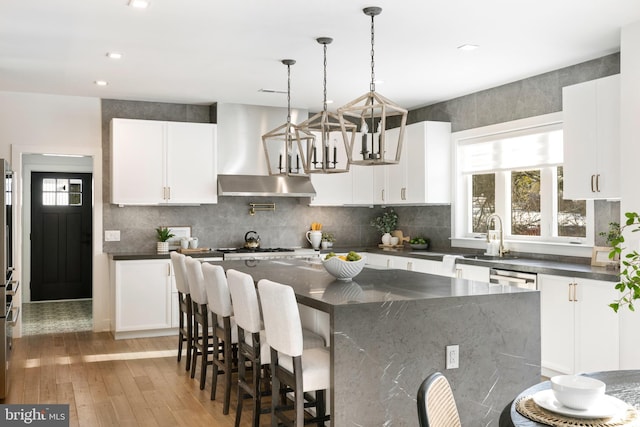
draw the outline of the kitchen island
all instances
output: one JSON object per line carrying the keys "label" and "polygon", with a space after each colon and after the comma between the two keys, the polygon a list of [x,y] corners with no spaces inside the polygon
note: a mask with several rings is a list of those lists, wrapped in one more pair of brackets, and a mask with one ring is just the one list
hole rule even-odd
{"label": "kitchen island", "polygon": [[[366,268],[350,282],[337,281],[325,271],[319,261],[275,260],[271,261],[225,261],[219,263],[226,269],[232,268],[251,274],[255,281],[265,278],[292,286],[300,304],[318,311],[316,329],[327,334],[332,357],[330,401],[332,426],[417,426],[416,394],[422,380],[435,371],[441,371],[451,382],[463,425],[468,426],[497,426],[500,413],[517,393],[540,381],[540,307],[539,292],[512,287],[438,276],[401,270]],[[459,345],[459,369],[445,369],[446,345]]]}

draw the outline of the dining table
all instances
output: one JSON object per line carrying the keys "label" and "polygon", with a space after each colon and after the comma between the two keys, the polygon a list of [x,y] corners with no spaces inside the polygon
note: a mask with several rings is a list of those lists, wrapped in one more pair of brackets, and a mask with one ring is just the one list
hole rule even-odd
{"label": "dining table", "polygon": [[[606,386],[605,394],[617,398],[635,408],[636,411],[640,412],[640,370],[616,370],[587,373],[583,373],[582,375],[600,380],[604,382]],[[532,396],[539,392],[551,389],[551,380],[545,380],[521,392],[504,411],[499,424],[500,427],[533,427],[555,425],[552,423],[542,423],[534,421],[526,417],[517,411],[516,406],[519,400],[528,396]],[[640,414],[638,414],[634,423],[624,424],[618,424],[621,426],[627,425],[640,426]],[[577,425],[590,425],[588,424],[574,424]]]}

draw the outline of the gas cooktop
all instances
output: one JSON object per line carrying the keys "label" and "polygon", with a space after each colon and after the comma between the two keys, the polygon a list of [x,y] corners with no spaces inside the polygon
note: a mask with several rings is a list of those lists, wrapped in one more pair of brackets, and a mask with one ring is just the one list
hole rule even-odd
{"label": "gas cooktop", "polygon": [[290,258],[309,258],[318,256],[318,252],[309,248],[246,248],[219,248],[215,251],[222,252],[225,260],[236,259],[267,259]]}

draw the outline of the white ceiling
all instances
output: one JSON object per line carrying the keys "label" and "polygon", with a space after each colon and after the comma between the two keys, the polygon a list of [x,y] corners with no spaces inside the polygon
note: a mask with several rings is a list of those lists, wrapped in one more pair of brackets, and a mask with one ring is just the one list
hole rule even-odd
{"label": "white ceiling", "polygon": [[[366,6],[382,6],[382,14],[375,18],[375,68],[378,92],[409,110],[596,58],[619,50],[621,27],[640,20],[640,0],[399,0],[328,0],[313,2],[297,0],[152,0],[149,8],[140,11],[127,6],[128,0],[0,0],[0,91],[22,91],[131,100],[205,104],[225,102],[286,107],[286,95],[258,92],[261,88],[287,91],[286,67],[279,62],[287,57],[298,61],[292,68],[292,106],[318,111],[322,108],[322,47],[314,39],[325,35],[335,40],[328,48],[328,98],[334,101],[331,110],[367,92],[370,79],[370,18],[361,11]],[[455,49],[466,42],[481,47],[469,53]],[[108,51],[122,52],[123,58],[117,61],[105,57]],[[107,80],[109,86],[97,87],[93,82],[99,79]]]}

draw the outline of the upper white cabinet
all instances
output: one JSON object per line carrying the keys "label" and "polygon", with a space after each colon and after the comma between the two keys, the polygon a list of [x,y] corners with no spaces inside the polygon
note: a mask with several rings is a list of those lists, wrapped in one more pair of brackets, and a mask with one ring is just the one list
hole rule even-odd
{"label": "upper white cabinet", "polygon": [[311,181],[316,191],[316,195],[312,200],[310,205],[339,206],[352,203],[353,198],[352,183],[352,176],[348,173],[330,173],[326,174],[310,174]]}
{"label": "upper white cabinet", "polygon": [[595,371],[614,370],[619,368],[619,317],[608,305],[618,295],[611,282],[607,282],[578,278],[573,278],[539,274],[538,279],[541,301],[541,353],[542,374],[547,376]]}
{"label": "upper white cabinet", "polygon": [[216,128],[214,124],[121,119],[113,119],[111,125],[112,149],[112,203],[125,205],[192,204],[204,204],[217,203]]}
{"label": "upper white cabinet", "polygon": [[620,75],[615,75],[563,88],[564,144],[564,199],[600,199],[620,197],[620,161],[619,157],[620,133]]}
{"label": "upper white cabinet", "polygon": [[[399,205],[403,204],[450,203],[451,199],[450,194],[450,154],[451,150],[450,141],[451,125],[446,122],[433,122],[429,121],[415,123],[407,126],[399,164],[375,167],[373,180],[374,186],[374,204],[386,204]],[[399,128],[387,130],[388,138],[393,140],[398,138]]]}

